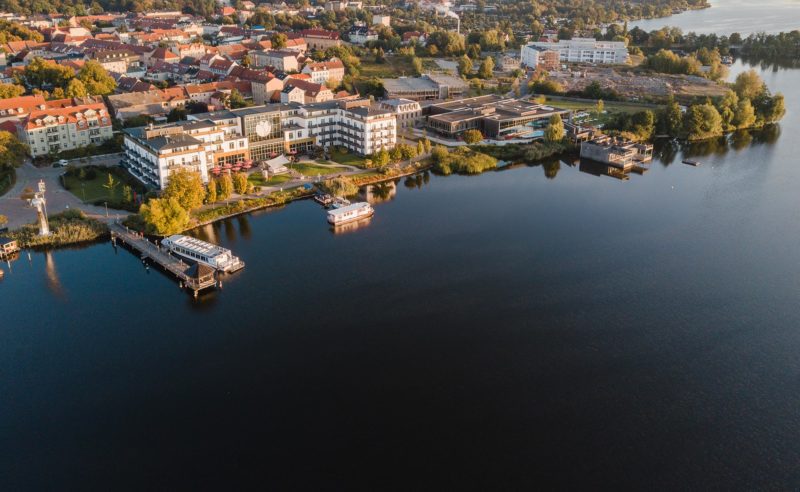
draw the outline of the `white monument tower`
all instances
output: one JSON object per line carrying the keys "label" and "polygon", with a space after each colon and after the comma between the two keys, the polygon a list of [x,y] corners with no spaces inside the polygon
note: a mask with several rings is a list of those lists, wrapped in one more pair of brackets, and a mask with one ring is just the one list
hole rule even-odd
{"label": "white monument tower", "polygon": [[37,209],[37,215],[39,223],[41,236],[46,236],[50,235],[49,225],[47,215],[45,193],[46,189],[44,181],[40,180],[38,184],[38,192],[36,192],[33,199],[31,199],[30,204]]}

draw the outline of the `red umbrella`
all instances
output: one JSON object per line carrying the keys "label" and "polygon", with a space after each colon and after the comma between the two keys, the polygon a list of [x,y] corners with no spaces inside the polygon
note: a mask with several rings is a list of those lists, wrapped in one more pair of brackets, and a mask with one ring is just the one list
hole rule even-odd
{"label": "red umbrella", "polygon": [[225,163],[223,167],[225,168],[223,169],[231,169],[233,167],[232,164],[228,163]]}

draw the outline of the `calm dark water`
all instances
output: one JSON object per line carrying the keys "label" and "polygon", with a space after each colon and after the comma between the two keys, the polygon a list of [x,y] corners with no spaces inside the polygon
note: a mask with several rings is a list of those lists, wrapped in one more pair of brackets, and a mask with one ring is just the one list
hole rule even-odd
{"label": "calm dark water", "polygon": [[[475,177],[436,177],[402,180],[368,226],[339,236],[328,231],[321,208],[307,201],[273,212],[251,214],[197,232],[231,248],[247,262],[247,267],[197,303],[161,272],[144,270],[135,255],[106,244],[20,258],[0,283],[0,478],[4,490],[231,488],[247,483],[269,490],[522,490],[544,485],[555,488],[744,489],[800,486],[800,197],[800,145],[797,140],[800,71],[764,71],[769,86],[786,92],[789,111],[781,129],[730,143],[676,150],[647,173],[624,182],[567,164],[516,168]],[[697,169],[679,163],[685,151],[703,162]]]}
{"label": "calm dark water", "polygon": [[686,12],[665,18],[641,20],[629,23],[629,28],[638,27],[648,32],[659,29],[666,25],[680,27],[684,32],[727,34],[737,32],[745,36],[756,32],[778,33],[800,29],[800,3],[796,0],[710,0],[711,8]]}

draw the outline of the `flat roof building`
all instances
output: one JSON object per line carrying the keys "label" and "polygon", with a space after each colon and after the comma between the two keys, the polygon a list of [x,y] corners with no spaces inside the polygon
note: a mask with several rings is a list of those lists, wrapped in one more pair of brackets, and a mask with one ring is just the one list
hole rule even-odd
{"label": "flat roof building", "polygon": [[562,63],[591,63],[614,64],[625,64],[628,60],[628,51],[625,43],[618,41],[599,41],[592,38],[574,38],[570,40],[560,40],[556,42],[533,42],[521,47],[521,54],[522,62],[531,67],[536,66],[530,63],[538,57],[541,50],[558,52]]}
{"label": "flat roof building", "polygon": [[419,77],[404,77],[393,79],[381,79],[385,92],[386,97],[391,99],[402,98],[416,101],[427,100],[448,99],[462,96],[468,90],[469,86],[465,81],[457,77],[438,74],[427,74]]}
{"label": "flat roof building", "polygon": [[425,127],[449,138],[456,138],[467,130],[478,129],[487,137],[497,139],[514,137],[525,138],[535,138],[541,136],[552,115],[557,114],[568,120],[570,112],[567,110],[520,100],[506,98],[496,95],[487,95],[430,105],[429,114]]}

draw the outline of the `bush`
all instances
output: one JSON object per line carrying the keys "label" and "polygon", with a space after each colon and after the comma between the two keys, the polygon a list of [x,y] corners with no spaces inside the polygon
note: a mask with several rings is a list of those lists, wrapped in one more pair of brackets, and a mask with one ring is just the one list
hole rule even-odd
{"label": "bush", "polygon": [[497,165],[497,159],[491,156],[471,149],[467,147],[460,147],[454,151],[450,152],[438,145],[434,150],[432,158],[434,164],[433,169],[437,172],[444,175],[448,175],[452,173],[469,174],[479,174],[487,170],[495,169]]}
{"label": "bush", "polygon": [[96,240],[108,234],[108,227],[100,221],[87,217],[79,210],[71,209],[59,214],[48,216],[51,232],[51,236],[39,236],[39,229],[38,224],[30,224],[10,233],[11,237],[19,242],[20,247],[62,246],[66,245],[92,241]]}

